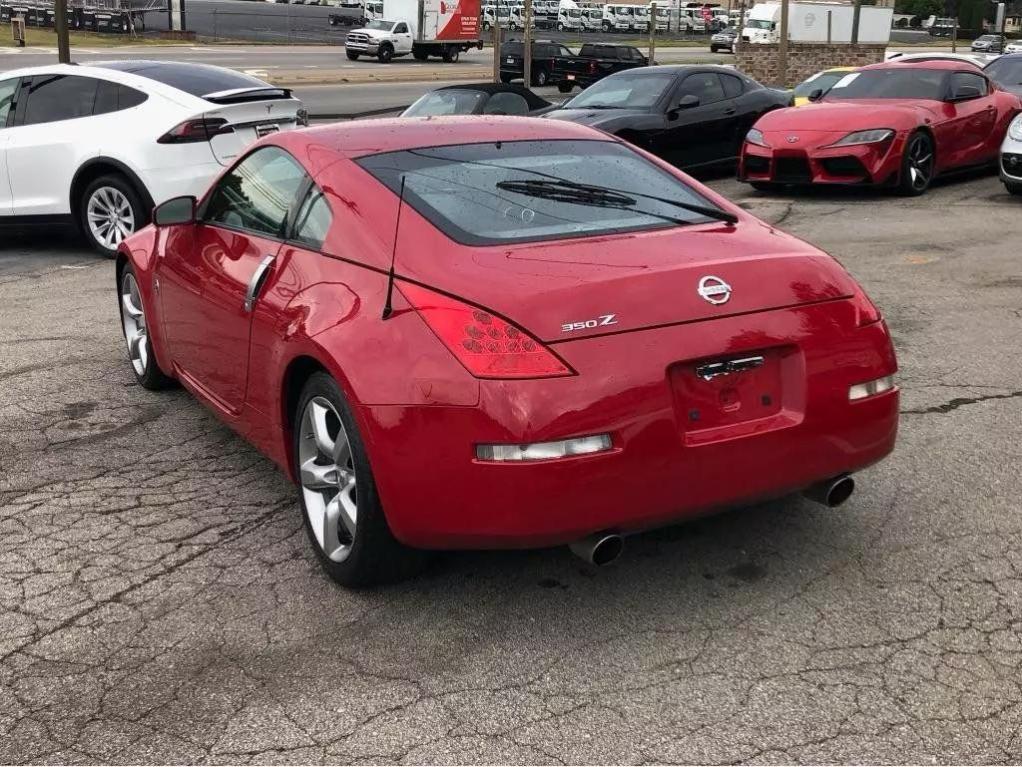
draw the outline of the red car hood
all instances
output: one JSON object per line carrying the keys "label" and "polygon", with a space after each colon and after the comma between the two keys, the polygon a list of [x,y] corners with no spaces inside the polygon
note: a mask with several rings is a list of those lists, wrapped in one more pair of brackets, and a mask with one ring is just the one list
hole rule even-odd
{"label": "red car hood", "polygon": [[826,101],[768,112],[758,120],[755,127],[763,132],[799,131],[840,132],[846,133],[861,130],[884,128],[904,130],[914,127],[928,119],[932,121],[940,116],[941,102],[929,101],[896,101],[887,99],[876,100]]}
{"label": "red car hood", "polygon": [[[402,274],[497,312],[547,342],[722,317],[850,296],[855,288],[852,278],[829,255],[760,222],[744,218],[736,227],[708,224],[639,233],[495,247],[452,247],[449,240],[439,238],[428,245],[422,233],[400,251],[433,255],[399,265]],[[725,303],[713,304],[698,294],[701,279],[712,275],[731,286],[731,296]],[[564,325],[594,321],[595,327],[565,330]],[[614,324],[601,324],[606,316],[613,315]]]}

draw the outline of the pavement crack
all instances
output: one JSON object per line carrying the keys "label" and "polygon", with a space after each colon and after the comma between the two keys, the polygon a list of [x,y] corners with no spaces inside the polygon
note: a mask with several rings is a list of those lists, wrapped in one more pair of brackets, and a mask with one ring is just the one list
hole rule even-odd
{"label": "pavement crack", "polygon": [[901,415],[918,415],[938,413],[943,414],[953,411],[961,407],[991,400],[1013,399],[1014,398],[1022,397],[1022,390],[1018,390],[1007,393],[1001,394],[993,394],[976,397],[965,398],[965,397],[954,398],[942,404],[920,409],[910,409],[901,411]]}

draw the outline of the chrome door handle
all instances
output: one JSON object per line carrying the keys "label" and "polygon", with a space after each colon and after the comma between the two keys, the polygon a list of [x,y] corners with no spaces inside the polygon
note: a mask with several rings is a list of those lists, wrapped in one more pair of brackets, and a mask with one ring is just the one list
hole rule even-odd
{"label": "chrome door handle", "polygon": [[275,255],[267,255],[260,263],[256,269],[252,277],[248,286],[244,303],[244,312],[251,312],[253,308],[263,283],[275,259]]}

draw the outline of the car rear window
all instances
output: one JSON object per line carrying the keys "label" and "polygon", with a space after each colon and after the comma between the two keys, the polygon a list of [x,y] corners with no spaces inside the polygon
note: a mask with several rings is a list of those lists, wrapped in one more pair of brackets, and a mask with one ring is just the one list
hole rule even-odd
{"label": "car rear window", "polygon": [[[643,196],[638,193],[711,208],[713,204],[675,177],[621,143],[590,140],[549,140],[457,145],[385,153],[359,158],[358,164],[398,195],[404,178],[404,200],[453,240],[468,245],[489,245],[590,236],[662,227],[708,221],[704,216]],[[583,185],[614,190],[614,194],[586,201],[570,189],[562,195],[528,193],[512,188],[530,182]]]}
{"label": "car rear window", "polygon": [[[101,67],[126,72],[158,82],[197,97],[201,97],[219,92],[242,89],[263,88],[272,88],[268,84],[254,77],[232,70],[202,64],[174,62],[125,61],[104,63]],[[284,91],[275,88],[279,94]]]}
{"label": "car rear window", "polygon": [[504,44],[501,49],[503,55],[516,55],[520,56],[523,55],[524,49],[523,43],[519,42],[510,42]]}

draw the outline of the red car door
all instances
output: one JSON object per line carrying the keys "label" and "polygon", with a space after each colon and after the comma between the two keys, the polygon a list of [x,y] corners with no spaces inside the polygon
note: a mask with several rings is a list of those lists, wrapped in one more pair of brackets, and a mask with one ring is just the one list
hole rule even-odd
{"label": "red car door", "polygon": [[249,346],[253,312],[264,283],[271,273],[282,242],[288,213],[306,177],[303,168],[279,147],[268,146],[255,150],[221,178],[200,207],[198,221],[190,235],[172,239],[157,269],[165,334],[174,363],[182,377],[215,404],[230,413],[238,413],[244,404],[249,366]]}
{"label": "red car door", "polygon": [[950,79],[951,101],[947,106],[951,115],[945,134],[950,141],[938,149],[945,154],[946,162],[941,164],[945,167],[969,165],[981,163],[989,159],[989,140],[998,120],[998,114],[995,97],[990,92],[988,81],[980,73],[966,72],[954,72]]}

